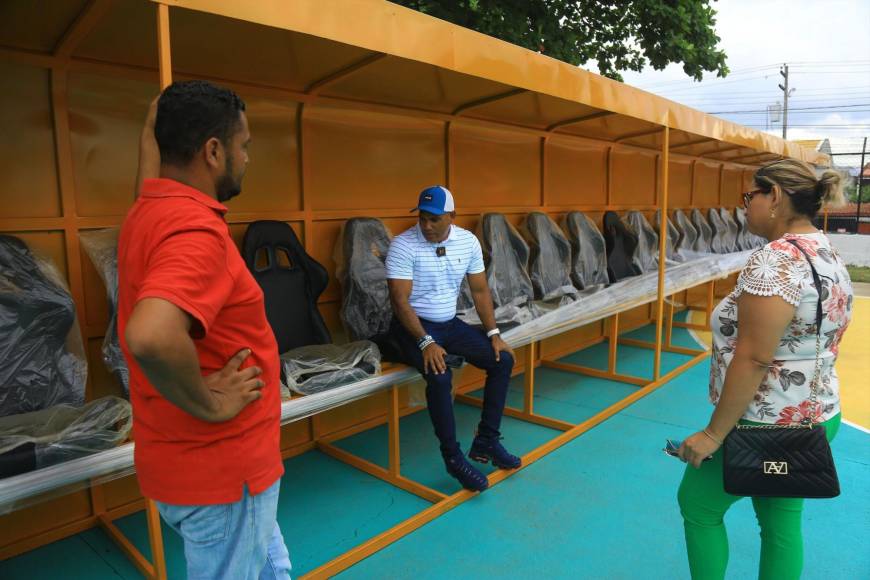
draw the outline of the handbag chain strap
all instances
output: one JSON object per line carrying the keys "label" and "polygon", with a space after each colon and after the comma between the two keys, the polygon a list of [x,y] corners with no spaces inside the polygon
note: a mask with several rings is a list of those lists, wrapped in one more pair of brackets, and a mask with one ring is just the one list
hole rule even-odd
{"label": "handbag chain strap", "polygon": [[[785,240],[794,246],[803,254],[810,266],[814,285],[818,293],[815,323],[816,333],[816,351],[814,375],[810,385],[810,399],[811,407],[814,411],[819,407],[818,391],[821,374],[821,326],[823,318],[822,299],[822,284],[821,279],[809,256],[803,248],[793,239]],[[737,425],[737,429],[752,429],[813,428],[812,418],[808,417],[799,422],[786,425],[775,424],[771,425]]]}

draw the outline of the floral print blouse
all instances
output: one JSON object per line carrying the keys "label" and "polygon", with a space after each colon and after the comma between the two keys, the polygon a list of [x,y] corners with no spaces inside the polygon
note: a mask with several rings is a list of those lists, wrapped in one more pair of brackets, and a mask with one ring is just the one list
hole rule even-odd
{"label": "floral print blouse", "polygon": [[[718,404],[727,368],[732,359],[739,332],[737,298],[744,292],[762,296],[778,296],[796,307],[795,315],[782,338],[767,373],[743,418],[755,422],[778,424],[789,424],[809,418],[816,422],[827,421],[840,412],[839,381],[834,367],[841,339],[851,319],[853,298],[852,284],[844,263],[822,232],[808,234],[786,234],[753,253],[739,276],[735,289],[715,308],[711,322],[713,341],[709,393],[711,403]],[[818,396],[819,404],[815,411],[810,402],[810,384],[814,376],[816,355],[816,311],[818,295],[806,257],[787,240],[794,240],[810,257],[822,281],[822,302],[821,369]]]}

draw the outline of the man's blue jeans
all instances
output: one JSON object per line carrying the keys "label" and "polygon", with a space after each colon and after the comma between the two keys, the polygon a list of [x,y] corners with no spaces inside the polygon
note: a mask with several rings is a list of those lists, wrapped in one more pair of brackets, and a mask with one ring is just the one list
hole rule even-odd
{"label": "man's blue jeans", "polygon": [[231,580],[256,580],[289,579],[291,567],[289,555],[276,520],[280,479],[269,488],[256,496],[249,495],[246,486],[242,499],[236,503],[195,506],[172,505],[156,502],[159,512],[166,523],[182,536],[184,543],[188,580],[226,579]]}
{"label": "man's blue jeans", "polygon": [[[496,361],[491,341],[482,330],[472,327],[455,317],[447,322],[435,322],[419,319],[425,331],[435,339],[437,343],[449,353],[463,356],[467,362],[487,372],[484,388],[484,398],[478,434],[486,438],[499,438],[499,430],[514,362],[513,356],[505,352],[500,353],[500,360]],[[426,373],[423,367],[423,358],[414,338],[397,321],[393,329],[406,360],[412,364],[423,376],[427,383],[426,394],[429,414],[436,434],[439,439],[442,456],[449,457],[461,453],[457,440],[452,395],[452,373],[449,367],[444,374]]]}

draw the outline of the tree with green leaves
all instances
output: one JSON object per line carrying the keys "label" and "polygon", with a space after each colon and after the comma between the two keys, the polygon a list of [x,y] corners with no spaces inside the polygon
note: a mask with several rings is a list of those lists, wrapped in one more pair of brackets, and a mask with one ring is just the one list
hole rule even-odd
{"label": "tree with green leaves", "polygon": [[671,63],[682,63],[685,74],[700,81],[704,72],[714,72],[719,76],[727,76],[726,54],[717,47],[720,40],[714,30],[716,12],[710,5],[710,0],[391,0],[396,3],[575,65],[594,61],[602,75],[621,80],[620,71],[641,71],[648,63],[659,70]]}

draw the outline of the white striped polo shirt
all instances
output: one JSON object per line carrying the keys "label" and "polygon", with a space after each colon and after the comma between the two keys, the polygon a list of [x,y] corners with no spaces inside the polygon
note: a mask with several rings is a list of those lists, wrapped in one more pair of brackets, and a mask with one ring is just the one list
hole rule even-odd
{"label": "white striped polo shirt", "polygon": [[[475,234],[452,224],[448,239],[439,243],[432,243],[426,240],[418,224],[394,238],[390,246],[386,261],[387,278],[414,281],[409,303],[419,317],[436,322],[448,321],[456,316],[456,306],[462,282],[466,274],[477,274],[485,271],[481,247]],[[444,256],[437,256],[437,247],[445,247]]]}

